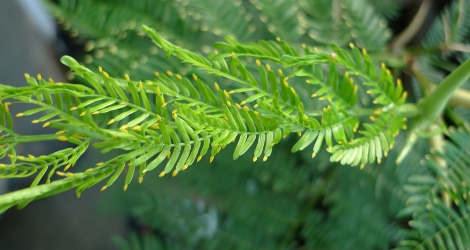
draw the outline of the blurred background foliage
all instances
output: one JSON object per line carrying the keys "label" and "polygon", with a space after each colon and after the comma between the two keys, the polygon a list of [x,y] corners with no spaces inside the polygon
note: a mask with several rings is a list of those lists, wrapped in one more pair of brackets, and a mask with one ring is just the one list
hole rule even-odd
{"label": "blurred background foliage", "polygon": [[[155,172],[147,174],[142,184],[131,185],[125,193],[116,185],[108,189],[101,206],[102,211],[111,211],[129,219],[133,232],[129,237],[112,239],[122,249],[386,249],[410,245],[407,241],[410,237],[418,241],[438,236],[442,225],[437,222],[426,229],[415,227],[409,221],[420,221],[416,214],[400,212],[407,208],[407,201],[416,191],[413,186],[424,187],[425,181],[409,184],[410,177],[421,176],[432,178],[439,176],[440,172],[433,171],[432,161],[422,161],[430,149],[426,140],[421,140],[404,162],[396,166],[395,160],[405,136],[400,134],[390,155],[379,165],[368,164],[363,170],[330,163],[327,153],[319,154],[313,160],[308,152],[291,153],[290,149],[298,138],[285,138],[267,161],[253,163],[249,153],[234,162],[231,158],[230,149],[221,152],[210,165],[206,159],[173,178],[169,176],[160,179]],[[228,36],[245,43],[280,38],[298,48],[304,44],[324,50],[331,42],[346,48],[350,42],[367,49],[379,65],[382,60],[393,68],[395,76],[401,77],[412,98],[419,98],[424,91],[413,73],[417,71],[436,84],[469,56],[470,34],[470,1],[340,0],[145,0],[52,0],[44,2],[62,29],[68,52],[93,70],[100,66],[112,76],[123,76],[126,72],[133,79],[152,79],[155,71],[164,72],[168,70],[189,76],[194,72],[172,56],[168,61],[164,52],[155,46],[139,27],[144,24],[154,28],[175,44],[204,55],[213,52],[212,45]],[[468,108],[455,111],[449,110],[445,121],[447,125],[461,126],[468,122]],[[436,189],[445,189],[434,182],[433,191],[420,189],[424,197],[435,194],[431,204],[444,204]],[[449,148],[468,160],[469,139]],[[401,43],[404,32],[414,18],[422,18],[423,22]],[[463,209],[457,218],[469,223]],[[448,157],[449,169],[456,166],[454,158]],[[467,172],[469,167],[468,163],[458,165]],[[466,234],[469,227],[464,232],[451,234],[458,237]],[[418,69],[409,66],[417,60]],[[469,133],[461,130],[461,139]],[[467,192],[468,186],[456,193]],[[362,103],[367,106],[368,100],[363,98]],[[425,17],[419,15],[424,7]],[[462,195],[461,201],[467,203]]]}

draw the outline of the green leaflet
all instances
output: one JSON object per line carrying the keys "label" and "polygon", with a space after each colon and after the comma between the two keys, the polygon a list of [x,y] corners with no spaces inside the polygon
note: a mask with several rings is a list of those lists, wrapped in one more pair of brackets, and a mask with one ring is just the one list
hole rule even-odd
{"label": "green leaflet", "polygon": [[108,187],[110,186],[115,182],[122,172],[125,166],[125,164],[123,163],[121,163],[118,168],[114,171],[114,173],[109,179],[105,186]]}
{"label": "green leaflet", "polygon": [[[243,148],[248,137],[246,133],[245,133],[241,135],[238,141],[238,143],[235,150],[234,149],[233,158],[235,161],[239,156],[245,152],[247,151],[243,151]],[[251,145],[256,137],[257,136],[252,135],[253,138],[251,143],[250,144],[251,147]],[[247,150],[250,147],[248,146]]]}
{"label": "green leaflet", "polygon": [[163,149],[157,157],[148,164],[146,169],[149,171],[150,171],[157,167],[165,158],[168,154],[170,152],[171,148],[170,146],[167,146],[163,148]]}
{"label": "green leaflet", "polygon": [[291,152],[294,153],[300,150],[302,150],[309,145],[315,140],[319,133],[318,131],[313,131],[309,130],[307,131],[306,131],[293,147],[292,146]]}
{"label": "green leaflet", "polygon": [[266,138],[266,135],[264,134],[260,134],[258,137],[258,143],[255,149],[254,153],[255,157],[260,157],[261,153],[262,153]]}
{"label": "green leaflet", "polygon": [[127,126],[132,127],[133,127],[139,124],[147,119],[150,115],[149,113],[145,113],[127,123]]}
{"label": "green leaflet", "polygon": [[257,138],[256,135],[252,134],[250,135],[249,135],[245,142],[243,144],[240,151],[240,155],[243,154],[252,146],[256,139]]}
{"label": "green leaflet", "polygon": [[165,173],[167,173],[171,171],[176,163],[177,160],[180,155],[181,149],[182,148],[178,146],[176,147],[175,147],[171,153],[170,159],[168,161],[164,169]]}
{"label": "green leaflet", "polygon": [[135,167],[136,169],[135,165],[129,165],[128,167],[126,176],[124,181],[125,185],[129,185],[132,180],[133,177],[135,172]]}
{"label": "green leaflet", "polygon": [[175,167],[176,170],[178,171],[182,170],[182,168],[186,163],[191,151],[191,145],[186,145],[184,148],[182,153],[176,166]]}
{"label": "green leaflet", "polygon": [[146,162],[151,158],[155,156],[158,153],[162,151],[162,147],[160,146],[152,146],[148,151],[141,155],[130,163],[132,163],[132,166],[136,166]]}

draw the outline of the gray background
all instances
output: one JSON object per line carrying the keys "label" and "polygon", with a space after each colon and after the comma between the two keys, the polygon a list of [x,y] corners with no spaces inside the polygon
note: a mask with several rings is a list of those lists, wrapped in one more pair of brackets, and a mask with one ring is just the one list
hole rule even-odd
{"label": "gray background", "polygon": [[[98,201],[107,192],[99,192],[99,186],[86,191],[79,200],[73,191],[30,203],[24,210],[11,209],[0,216],[0,249],[4,250],[17,249],[116,249],[111,243],[111,235],[126,236],[126,222],[121,218],[104,215],[98,212]],[[60,65],[54,33],[55,28],[52,19],[48,19],[35,5],[41,1],[35,0],[2,0],[0,7],[0,83],[17,86],[25,86],[24,73],[36,76],[39,72],[44,78],[52,78],[56,81],[65,81],[65,68]],[[22,147],[17,149],[19,155],[30,153],[37,155],[60,149],[64,144],[47,143]],[[46,132],[39,126],[33,126],[28,118],[16,119],[14,128],[17,133],[33,134]],[[0,180],[0,193],[26,187],[30,184],[29,180]],[[28,107],[15,105],[11,107],[13,114],[22,111]],[[79,164],[86,165],[93,153],[88,153]]]}

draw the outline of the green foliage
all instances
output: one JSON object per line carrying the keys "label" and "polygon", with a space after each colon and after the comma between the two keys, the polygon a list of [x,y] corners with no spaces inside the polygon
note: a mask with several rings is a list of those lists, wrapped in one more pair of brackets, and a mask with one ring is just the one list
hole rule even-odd
{"label": "green foliage", "polygon": [[[450,249],[464,249],[470,247],[470,242],[468,238],[470,225],[469,211],[467,198],[469,190],[468,184],[468,168],[470,161],[470,155],[468,151],[470,144],[470,134],[465,130],[455,131],[451,130],[449,135],[452,140],[444,145],[445,154],[437,152],[437,156],[433,158],[429,156],[421,163],[429,170],[426,174],[418,175],[413,175],[409,177],[408,184],[403,187],[412,195],[407,202],[407,206],[397,215],[402,217],[409,216],[413,216],[409,224],[413,230],[405,230],[402,232],[406,239],[400,242],[399,249],[436,249],[443,247]],[[447,167],[443,168],[437,161],[443,160],[447,163]],[[442,196],[443,192],[449,196]]]}
{"label": "green foliage", "polygon": [[[139,235],[135,232],[132,232],[130,237],[130,242],[128,242],[124,239],[116,237],[112,240],[120,249],[139,250],[152,250],[165,249],[161,242],[158,238],[153,235],[149,233],[144,233],[146,234]],[[177,249],[179,248],[175,248],[173,249]]]}
{"label": "green foliage", "polygon": [[[0,84],[0,157],[6,160],[0,166],[0,178],[23,178],[35,175],[31,187],[0,196],[0,211],[75,188],[78,196],[85,190],[100,183],[102,190],[115,190],[114,184],[120,183],[128,193],[112,203],[134,217],[148,231],[132,233],[130,242],[120,239],[114,241],[124,249],[219,249],[223,248],[244,249],[303,248],[320,249],[457,248],[468,248],[467,183],[469,135],[464,129],[468,121],[459,110],[445,105],[456,89],[467,84],[469,63],[465,49],[469,26],[467,8],[469,1],[456,1],[445,10],[442,18],[436,18],[419,53],[415,54],[412,49],[403,57],[387,53],[391,33],[386,22],[396,17],[401,6],[394,1],[316,1],[312,0],[284,1],[145,0],[141,1],[111,0],[60,1],[46,3],[65,29],[86,39],[83,64],[66,55],[61,60],[83,84],[57,83],[25,75],[29,86],[16,88]],[[17,155],[16,149],[23,144],[56,140],[69,142],[70,147],[45,156]],[[38,118],[31,122],[56,129],[57,133],[32,136],[15,134],[13,122],[21,122],[33,115]],[[103,153],[114,152],[114,157],[82,170],[74,166],[91,144]],[[417,57],[417,65],[410,67],[413,80],[422,84],[409,89],[397,76],[407,56]],[[18,103],[27,103],[35,106],[13,116],[8,108]],[[450,139],[441,152],[435,142],[445,130]],[[418,90],[414,95],[423,98],[408,102],[406,89]],[[431,82],[441,82],[436,92],[428,93]],[[407,119],[411,120],[406,140],[399,133],[407,129]],[[450,124],[459,126],[457,132],[446,128]],[[429,137],[430,143],[418,140],[418,136]],[[174,179],[164,178],[153,180],[171,173]],[[429,127],[440,121],[439,130]],[[438,119],[446,108],[446,119]],[[447,71],[437,73],[436,66]],[[208,160],[214,166],[202,165]],[[431,149],[432,156],[423,157]]]}
{"label": "green foliage", "polygon": [[424,47],[430,49],[440,47],[443,49],[443,53],[437,53],[433,55],[437,67],[441,67],[437,64],[441,62],[447,63],[449,61],[444,59],[449,57],[450,55],[454,55],[459,62],[462,63],[469,58],[469,49],[468,51],[470,32],[468,28],[470,25],[470,17],[466,11],[470,6],[469,1],[455,1],[443,11],[443,15],[434,22],[424,42]]}
{"label": "green foliage", "polygon": [[[263,42],[246,46],[232,42],[232,46],[236,46],[252,53],[241,53],[239,57],[251,56],[255,58],[261,80],[259,83],[238,58],[234,52],[215,55],[210,60],[174,45],[145,25],[144,30],[169,56],[174,55],[186,63],[203,71],[237,83],[240,87],[223,91],[216,82],[212,90],[194,74],[192,81],[168,70],[165,75],[155,72],[156,77],[152,80],[134,82],[126,75],[125,79],[113,78],[100,68],[100,72],[96,74],[70,57],[63,57],[62,62],[87,82],[90,87],[63,83],[46,82],[40,75],[37,79],[26,76],[29,86],[18,89],[3,86],[1,96],[5,99],[13,99],[40,106],[16,115],[21,117],[35,114],[41,111],[50,111],[33,122],[60,129],[57,135],[49,135],[47,139],[56,139],[77,144],[81,150],[71,150],[75,154],[71,157],[62,154],[60,158],[69,159],[51,169],[49,175],[64,165],[65,171],[75,164],[77,159],[88,146],[90,139],[99,140],[93,144],[104,153],[114,149],[123,149],[129,152],[106,161],[98,163],[96,167],[79,174],[57,172],[72,179],[81,178],[83,182],[77,188],[77,194],[105,179],[109,178],[103,189],[113,184],[124,168],[128,168],[125,183],[126,190],[136,170],[142,179],[146,172],[155,169],[169,156],[161,175],[171,172],[175,175],[206,155],[210,151],[210,161],[230,143],[238,141],[233,153],[234,160],[255,146],[253,161],[262,156],[264,161],[270,156],[274,145],[291,132],[306,132],[293,147],[293,152],[303,149],[314,142],[312,157],[317,154],[324,141],[332,155],[330,160],[352,165],[371,163],[382,158],[393,144],[393,138],[403,125],[404,118],[396,113],[396,109],[390,109],[374,118],[372,124],[363,123],[364,130],[356,133],[359,126],[358,118],[347,113],[354,110],[357,90],[348,74],[353,74],[366,78],[365,86],[370,87],[369,93],[379,94],[373,103],[399,106],[404,100],[400,86],[395,90],[391,76],[384,67],[377,73],[366,53],[362,56],[356,48],[349,52],[333,46],[337,54],[307,52],[304,58],[285,42],[279,44]],[[287,81],[297,76],[308,78],[306,82],[323,85],[314,95],[327,100],[331,106],[324,108],[321,120],[305,115],[316,111],[306,110],[296,91]],[[24,177],[37,171],[36,162],[41,164],[43,169],[34,183],[38,183],[52,161],[57,161],[57,157],[50,157],[50,161],[40,158],[16,156],[12,144],[11,164],[5,165],[6,169],[16,169],[19,161],[24,171],[14,175],[7,171],[5,177]],[[296,66],[288,78],[280,68],[276,75],[269,65],[262,66],[259,58],[281,63],[287,61],[286,66]],[[321,70],[316,70],[311,66],[321,67],[322,62],[331,68],[323,78]],[[337,67],[344,66],[345,73],[340,85]],[[218,50],[231,49],[230,45],[218,44]],[[356,64],[353,59],[350,53],[355,54]],[[339,145],[333,145],[333,138]]]}

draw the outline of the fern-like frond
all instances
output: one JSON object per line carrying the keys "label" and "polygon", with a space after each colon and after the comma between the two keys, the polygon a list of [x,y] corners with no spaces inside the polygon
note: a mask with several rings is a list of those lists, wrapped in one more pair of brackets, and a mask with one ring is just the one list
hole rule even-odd
{"label": "fern-like frond", "polygon": [[[281,69],[278,70],[279,81],[269,65],[263,66],[258,59],[256,63],[261,80],[258,82],[247,68],[241,63],[236,54],[232,52],[227,63],[225,53],[219,56],[215,55],[210,61],[201,56],[174,45],[165,39],[157,32],[145,26],[142,28],[147,32],[154,42],[169,53],[173,54],[185,62],[195,66],[207,72],[228,79],[243,88],[233,89],[235,93],[251,93],[251,96],[240,102],[239,106],[256,101],[261,106],[261,101],[269,102],[276,108],[277,114],[284,118],[293,121],[299,120],[300,126],[317,126],[318,122],[313,117],[310,123],[303,124],[303,104],[294,88],[290,86],[285,75]],[[293,112],[297,115],[297,119],[290,117]],[[285,42],[286,49],[291,48]],[[275,54],[278,57],[282,54]],[[281,49],[280,53],[283,53]]]}
{"label": "fern-like frond", "polygon": [[[2,85],[0,96],[4,99],[12,99],[37,105],[39,108],[24,111],[16,116],[28,116],[43,111],[50,112],[33,122],[60,129],[59,133],[30,140],[62,140],[80,145],[82,140],[87,142],[85,150],[90,139],[99,140],[93,145],[105,152],[115,149],[123,149],[127,152],[105,162],[102,162],[82,173],[66,172],[75,162],[78,154],[74,150],[74,161],[65,160],[50,171],[68,178],[81,179],[82,183],[77,186],[77,195],[81,194],[84,190],[104,180],[108,180],[103,189],[113,184],[127,167],[124,189],[128,186],[137,171],[141,182],[145,173],[154,169],[169,158],[160,176],[173,171],[174,176],[210,151],[210,162],[220,150],[239,138],[233,155],[235,159],[249,150],[256,140],[253,162],[264,153],[263,161],[270,156],[273,145],[279,142],[283,134],[281,127],[271,118],[261,115],[247,106],[242,107],[216,85],[215,91],[207,87],[201,80],[194,76],[195,85],[188,79],[168,71],[166,75],[156,73],[157,78],[152,81],[134,82],[126,75],[125,79],[112,78],[100,68],[100,72],[96,74],[69,57],[65,57],[61,60],[78,75],[87,81],[91,88],[70,84],[47,82],[38,75],[37,79],[27,76],[27,81],[31,86],[17,89]],[[32,167],[33,162],[40,163],[42,158],[28,158],[11,154],[12,164],[18,159],[26,162],[10,168],[6,166],[5,175],[19,177],[33,174],[36,169]],[[5,137],[1,143],[7,145],[16,141]],[[58,167],[65,166],[63,171],[55,171]],[[246,104],[256,99],[245,99]],[[42,169],[47,169],[47,165],[42,164]],[[5,149],[14,148],[15,144]],[[200,64],[207,66],[203,60]],[[53,155],[47,157],[54,160]]]}
{"label": "fern-like frond", "polygon": [[325,1],[317,0],[313,1],[302,0],[297,1],[306,15],[299,21],[303,28],[307,29],[307,34],[309,38],[313,39],[314,43],[327,44],[333,43],[344,47],[349,42],[351,42],[350,35],[347,30],[343,17],[341,17],[341,5],[340,1]]}
{"label": "fern-like frond", "polygon": [[302,12],[299,5],[295,2],[284,0],[277,0],[273,1],[265,0],[254,0],[249,2],[254,6],[256,10],[253,10],[255,16],[257,16],[264,24],[268,31],[277,37],[282,37],[287,40],[291,41],[295,41],[305,33],[305,29],[301,27],[299,18]]}
{"label": "fern-like frond", "polygon": [[464,62],[470,58],[470,43],[468,42],[470,37],[470,1],[460,0],[453,2],[443,10],[440,17],[434,20],[423,42],[423,47],[432,52],[431,57],[433,60],[433,66],[449,71],[456,67],[452,60],[454,58],[461,63]]}
{"label": "fern-like frond", "polygon": [[96,69],[100,66],[106,69],[112,75],[121,75],[125,73],[141,77],[143,79],[150,78],[155,70],[159,71],[180,68],[179,64],[165,59],[165,54],[160,51],[145,38],[140,26],[145,23],[165,31],[165,35],[194,50],[200,49],[199,43],[188,43],[187,41],[198,39],[201,32],[196,21],[180,15],[179,10],[172,2],[147,0],[143,1],[110,1],[106,0],[92,1],[87,0],[83,1],[62,0],[56,3],[45,1],[49,10],[56,16],[64,29],[70,32],[71,36],[79,36],[87,40],[83,48],[87,53],[82,60],[89,68]]}
{"label": "fern-like frond", "polygon": [[391,36],[391,31],[388,29],[386,20],[379,15],[369,1],[363,0],[342,0],[342,16],[348,28],[350,35],[354,40],[352,41],[359,46],[367,48],[370,50],[381,50],[388,41]]}
{"label": "fern-like frond", "polygon": [[470,15],[468,11],[470,7],[470,2],[461,0],[460,1],[456,1],[446,8],[443,11],[441,18],[436,18],[428,32],[424,44],[425,47],[440,46],[450,45],[454,43],[464,43],[468,42],[464,39],[470,34],[469,26],[470,28]]}
{"label": "fern-like frond", "polygon": [[245,6],[241,4],[241,1],[213,0],[191,0],[186,3],[179,3],[175,0],[175,4],[182,11],[184,15],[187,15],[197,22],[201,22],[200,29],[207,32],[211,32],[218,36],[227,36],[236,37],[242,41],[246,41],[254,36],[255,31],[260,32],[252,22],[253,15],[249,12]]}
{"label": "fern-like frond", "polygon": [[[307,56],[299,56],[295,50],[286,43],[280,40],[276,43],[261,42],[257,44],[242,45],[231,39],[227,38],[228,44],[222,43],[216,44],[217,49],[229,50],[232,54],[222,54],[212,57],[212,63],[197,54],[191,53],[170,43],[148,27],[143,28],[149,34],[156,44],[186,62],[201,68],[210,73],[224,77],[251,87],[242,91],[250,90],[259,92],[253,96],[253,100],[257,99],[259,109],[264,116],[284,119],[292,124],[285,126],[278,124],[285,132],[295,132],[307,129],[304,135],[292,150],[294,152],[304,148],[315,141],[313,156],[318,152],[324,139],[333,155],[331,160],[354,165],[372,162],[376,159],[380,162],[383,153],[387,154],[394,135],[404,127],[404,117],[395,114],[383,113],[375,120],[376,125],[364,125],[367,131],[362,131],[363,137],[350,144],[348,140],[354,138],[353,133],[358,127],[358,119],[353,119],[345,112],[338,112],[337,109],[353,110],[355,106],[357,89],[349,75],[357,75],[366,80],[364,84],[369,88],[368,93],[378,95],[373,104],[388,106],[384,111],[399,111],[398,107],[405,102],[406,95],[399,80],[396,86],[389,71],[383,64],[378,74],[374,65],[364,49],[362,53],[353,45],[350,53],[336,46],[332,46],[334,53],[312,52],[306,49]],[[303,105],[296,97],[295,89],[289,86],[284,79],[284,84],[276,84],[274,75],[268,66],[264,67],[257,61],[261,85],[256,81],[248,70],[242,66],[238,60],[237,55],[281,62],[285,65],[300,67],[290,75],[295,76],[307,76],[307,82],[322,86],[312,96],[321,96],[329,101],[333,108],[331,112],[323,111],[322,126],[315,118],[311,118],[306,115]],[[338,79],[337,64],[344,68],[346,72],[341,82]],[[225,59],[229,55],[229,67],[222,67],[214,66],[215,58],[219,58],[219,65],[226,63]],[[330,67],[327,76],[323,78],[323,71],[321,64],[329,63]],[[343,145],[333,147],[332,138]],[[297,113],[297,119],[292,119],[293,113]],[[293,127],[292,122],[297,123],[298,127]],[[282,81],[283,74],[279,72]]]}
{"label": "fern-like frond", "polygon": [[315,141],[313,149],[312,158],[316,155],[320,149],[324,140],[331,151],[334,145],[333,143],[333,139],[340,144],[347,144],[349,140],[353,139],[354,135],[353,134],[356,130],[358,126],[359,122],[357,118],[353,116],[350,116],[343,112],[339,112],[334,109],[330,108],[324,110],[323,114],[322,119],[321,129],[315,130],[307,130],[304,134],[299,140],[293,147],[291,151],[296,152],[303,149],[308,146]]}
{"label": "fern-like frond", "polygon": [[375,11],[379,13],[384,18],[388,20],[391,19],[396,18],[401,8],[401,3],[394,0],[388,0],[380,1],[368,0],[367,2],[373,6]]}
{"label": "fern-like frond", "polygon": [[341,162],[341,164],[348,164],[353,165],[364,164],[376,161],[380,163],[383,156],[387,156],[389,150],[393,148],[394,142],[394,138],[404,126],[405,118],[399,115],[395,115],[383,113],[376,118],[374,118],[374,124],[363,124],[365,130],[359,131],[364,137],[356,139],[349,143],[336,146],[331,150],[332,154],[330,160],[334,162]]}
{"label": "fern-like frond", "polygon": [[[259,44],[250,43],[246,45],[241,44],[231,39],[227,39],[228,43],[216,43],[215,47],[219,49],[234,52],[238,56],[245,56],[258,58],[280,63],[287,67],[294,67],[299,68],[292,75],[308,77],[307,82],[313,84],[322,86],[314,95],[326,99],[331,98],[335,105],[341,108],[351,109],[354,106],[357,99],[357,88],[353,83],[353,78],[360,78],[356,81],[362,81],[369,94],[375,95],[374,104],[380,104],[385,106],[392,105],[396,108],[405,102],[407,95],[404,91],[400,80],[394,83],[393,76],[383,63],[379,72],[376,72],[375,66],[366,50],[361,51],[351,43],[352,50],[349,52],[332,44],[332,52],[311,51],[305,47],[305,55],[300,57],[296,50],[280,39],[278,43],[260,41]],[[336,65],[341,66],[346,73],[342,81],[338,81],[338,71]],[[323,77],[323,69],[320,65],[330,63],[330,68],[327,75]],[[222,57],[228,55],[226,54],[219,56]]]}
{"label": "fern-like frond", "polygon": [[[352,53],[333,45],[331,53],[314,51],[304,48],[305,56],[301,56],[294,47],[282,40],[245,44],[241,44],[227,37],[228,44],[220,43],[215,46],[222,51],[210,53],[207,58],[171,43],[155,30],[143,25],[143,31],[148,34],[155,44],[164,50],[167,57],[173,55],[195,69],[191,80],[174,71],[153,71],[152,79],[144,81],[133,81],[126,73],[123,78],[112,77],[100,67],[94,72],[66,55],[62,60],[78,77],[83,79],[88,87],[63,83],[46,82],[39,74],[37,78],[26,76],[29,87],[16,88],[0,85],[0,95],[3,100],[10,99],[39,106],[16,115],[27,116],[43,111],[47,113],[33,122],[58,129],[58,133],[36,138],[30,141],[51,140],[67,141],[80,146],[83,151],[74,151],[74,156],[59,166],[65,165],[62,172],[43,166],[41,171],[58,174],[66,179],[77,180],[76,190],[78,197],[85,189],[106,180],[103,190],[115,183],[118,177],[125,174],[124,191],[137,174],[141,183],[146,173],[164,165],[160,173],[160,178],[171,172],[175,176],[208,154],[211,163],[219,152],[230,144],[234,143],[233,158],[237,159],[253,147],[253,162],[262,156],[264,161],[271,155],[273,146],[290,133],[304,134],[292,149],[294,153],[314,143],[312,156],[317,155],[324,141],[332,155],[331,160],[352,165],[371,163],[382,158],[392,146],[394,136],[404,125],[403,117],[397,113],[406,96],[400,84],[394,85],[392,76],[384,66],[377,72],[374,65],[364,49],[362,53],[352,45]],[[360,126],[356,108],[357,88],[352,77],[365,80],[369,93],[379,95],[373,102],[382,108],[365,110],[364,114],[377,115],[374,124],[364,124],[365,131],[355,132]],[[109,160],[101,162],[83,172],[68,171],[74,164],[78,155],[87,148],[90,140],[105,153],[115,149],[120,149],[125,151]],[[10,116],[6,115],[1,122],[7,134],[4,139],[3,156],[9,149],[13,165],[17,159],[24,161],[25,157],[14,155],[15,140],[7,137],[16,136],[8,131]],[[327,103],[322,110],[311,110],[303,103],[308,103],[310,94],[306,90],[319,85],[314,94]],[[262,64],[260,60],[276,62],[278,67]],[[199,79],[200,71],[213,75]],[[17,175],[23,176],[35,173],[33,169]],[[243,62],[245,58],[255,60],[251,64]],[[206,82],[217,78],[212,87]],[[42,159],[27,159],[28,164]],[[6,103],[1,107],[6,110],[10,104]]]}
{"label": "fern-like frond", "polygon": [[[307,1],[303,0],[298,2],[307,14],[302,19],[301,23],[303,27],[307,29],[307,35],[317,43],[328,44],[334,43],[340,46],[345,46],[348,42],[353,42],[361,47],[365,47],[373,51],[380,50],[388,41],[391,35],[391,31],[387,29],[386,18],[392,16],[394,9],[390,8],[383,8],[393,1],[379,1],[381,2],[364,0],[358,1],[347,0],[337,1]],[[397,3],[391,6],[397,7]]]}
{"label": "fern-like frond", "polygon": [[[318,78],[314,81],[321,83],[322,75],[321,70],[316,70],[314,75],[306,70],[309,65],[328,62],[343,66],[347,73],[343,79],[345,82],[339,87],[337,82],[330,79],[336,75],[334,74],[326,79],[325,87],[321,88],[316,95],[326,95],[326,97],[338,97],[343,100],[335,103],[342,107],[352,107],[356,99],[355,95],[356,87],[351,88],[347,88],[348,81],[352,84],[352,80],[348,80],[348,76],[358,76],[357,82],[362,80],[368,94],[375,95],[374,104],[380,104],[384,106],[391,106],[396,109],[406,101],[407,94],[403,89],[402,83],[398,79],[395,84],[389,68],[388,70],[383,63],[378,73],[366,50],[361,51],[351,43],[352,51],[349,52],[334,45],[332,47],[334,53],[316,52],[308,52],[307,55],[298,57],[288,56],[283,56],[282,61],[288,66],[305,67],[296,74],[301,75],[308,74],[306,76]],[[330,70],[337,70],[334,66]],[[326,85],[331,80],[332,84]]]}
{"label": "fern-like frond", "polygon": [[[469,188],[467,184],[470,180],[469,175],[470,154],[467,152],[470,145],[470,135],[466,132],[462,130],[450,130],[450,137],[452,141],[444,145],[444,153],[435,152],[437,157],[441,158],[447,162],[447,167],[442,166],[429,156],[423,163],[426,168],[430,170],[431,174],[425,175],[414,175],[409,178],[408,183],[404,188],[411,196],[407,203],[408,206],[400,212],[398,216],[405,217],[411,216],[412,220],[408,223],[411,229],[402,232],[405,239],[400,244],[399,249],[465,249],[470,247],[470,241],[468,237],[470,229],[470,224],[468,200],[468,196]],[[446,200],[443,196],[447,196],[450,200],[450,205]]]}
{"label": "fern-like frond", "polygon": [[333,43],[341,47],[346,46],[349,42],[353,42],[357,44],[361,47],[365,47],[371,50],[381,49],[386,43],[392,34],[385,25],[387,20],[396,15],[399,8],[400,4],[395,1],[366,1],[357,1],[345,0],[341,1],[301,0],[299,3],[303,11],[299,17],[302,27],[307,30],[308,37],[314,40],[314,43],[326,44],[327,45]]}

